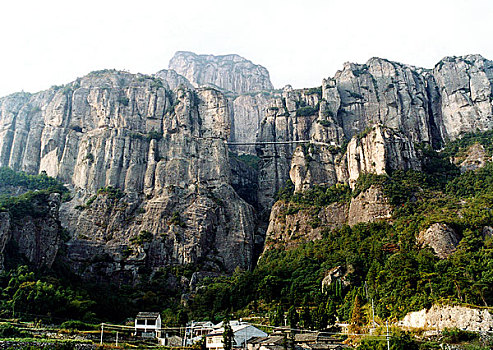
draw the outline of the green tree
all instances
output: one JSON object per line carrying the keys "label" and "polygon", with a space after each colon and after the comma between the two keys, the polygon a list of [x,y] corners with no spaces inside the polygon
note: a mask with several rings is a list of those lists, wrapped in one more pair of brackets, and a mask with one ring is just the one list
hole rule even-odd
{"label": "green tree", "polygon": [[361,332],[361,328],[364,324],[364,317],[362,311],[362,306],[359,298],[357,294],[354,299],[349,330],[352,333],[357,333]]}
{"label": "green tree", "polygon": [[330,298],[327,302],[326,312],[327,318],[327,323],[328,325],[332,325],[335,324],[336,320],[336,307],[334,301],[331,299]]}
{"label": "green tree", "polygon": [[326,329],[327,327],[328,317],[326,312],[325,303],[321,303],[315,311],[314,309],[314,314],[315,314],[313,318],[315,324],[315,328],[322,331]]}
{"label": "green tree", "polygon": [[312,316],[309,308],[305,306],[302,311],[301,316],[301,321],[303,328],[307,329],[311,329],[312,327]]}
{"label": "green tree", "polygon": [[230,350],[232,349],[233,341],[234,334],[229,322],[229,319],[226,318],[223,323],[224,326],[223,339],[224,350]]}
{"label": "green tree", "polygon": [[270,321],[271,325],[276,326],[280,326],[284,325],[284,312],[282,308],[282,306],[278,305],[274,312],[271,312],[270,317]]}
{"label": "green tree", "polygon": [[183,310],[179,310],[177,316],[178,322],[180,326],[185,326],[188,321],[189,320],[187,312]]}
{"label": "green tree", "polygon": [[294,305],[288,309],[287,316],[287,320],[290,328],[297,328],[299,320],[299,315]]}

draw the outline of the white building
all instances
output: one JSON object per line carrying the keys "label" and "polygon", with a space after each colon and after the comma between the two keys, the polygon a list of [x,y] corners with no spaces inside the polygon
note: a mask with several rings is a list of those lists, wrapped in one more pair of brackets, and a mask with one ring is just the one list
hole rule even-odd
{"label": "white building", "polygon": [[200,322],[192,321],[187,323],[186,327],[185,338],[185,345],[191,345],[201,340],[205,336],[213,331],[215,327],[213,323],[209,321],[202,321]]}
{"label": "white building", "polygon": [[155,338],[161,336],[161,318],[159,312],[139,312],[135,319],[135,335],[144,337],[149,338]]}
{"label": "white building", "polygon": [[[252,338],[257,337],[266,337],[267,333],[247,323],[244,323],[232,321],[230,323],[233,333],[233,340],[232,344],[233,348],[238,348],[245,347],[245,343]],[[220,350],[224,349],[223,339],[224,327],[221,327],[206,335],[206,348],[212,350]]]}
{"label": "white building", "polygon": [[208,334],[213,331],[214,327],[213,323],[209,321],[197,322],[193,321],[187,324],[187,331],[191,333],[193,337],[199,337],[204,336]]}

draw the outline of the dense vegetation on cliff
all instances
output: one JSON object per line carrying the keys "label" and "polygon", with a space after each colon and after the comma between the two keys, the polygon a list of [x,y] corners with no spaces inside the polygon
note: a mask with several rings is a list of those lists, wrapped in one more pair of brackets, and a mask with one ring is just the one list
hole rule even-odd
{"label": "dense vegetation on cliff", "polygon": [[[95,303],[90,298],[85,290],[69,287],[63,278],[58,277],[53,271],[42,270],[34,272],[26,265],[27,259],[17,251],[15,241],[9,241],[5,238],[7,233],[1,232],[3,241],[2,252],[6,258],[4,262],[5,270],[0,272],[0,287],[2,291],[0,295],[0,317],[19,315],[29,319],[46,316],[53,320],[70,317],[80,319],[93,317],[90,309]],[[49,215],[50,208],[48,202],[50,194],[58,193],[67,199],[69,193],[68,189],[55,179],[44,174],[38,175],[28,175],[22,172],[16,172],[3,166],[0,170],[0,211],[7,212],[11,220],[21,227],[27,222],[27,218],[40,219]],[[58,233],[66,239],[63,232]]]}
{"label": "dense vegetation on cliff", "polygon": [[[45,197],[51,193],[58,193],[62,195],[64,199],[68,199],[69,195],[69,191],[65,186],[55,179],[48,176],[44,173],[40,175],[29,175],[22,172],[16,172],[9,168],[5,167],[0,167],[0,211],[9,211],[12,216],[21,218],[25,215],[42,215],[42,212],[37,212],[42,208],[36,208],[33,204],[37,198],[45,201]],[[14,196],[19,193],[22,195]]]}
{"label": "dense vegetation on cliff", "polygon": [[[363,302],[364,322],[370,322],[369,304],[373,298],[377,318],[402,318],[406,313],[443,302],[488,306],[493,304],[493,238],[487,231],[493,223],[493,164],[488,162],[484,168],[460,174],[459,169],[448,160],[458,155],[476,142],[482,143],[491,157],[491,134],[473,134],[448,145],[440,154],[426,147],[421,147],[424,171],[395,171],[390,176],[362,175],[351,195],[356,195],[373,184],[381,187],[394,208],[392,220],[344,227],[333,230],[325,230],[323,240],[305,243],[291,250],[271,249],[264,253],[254,271],[236,274],[232,277],[213,280],[195,296],[189,311],[196,317],[221,318],[225,313],[233,311],[245,316],[251,312],[268,311],[276,323],[275,314],[297,307],[302,326],[322,328],[337,316],[340,320],[351,321],[356,297]],[[446,223],[462,238],[455,252],[448,259],[439,259],[430,248],[417,245],[416,236],[434,223]],[[280,198],[304,206],[322,206],[338,200],[347,200],[347,187],[335,186],[327,189],[317,188],[302,195],[292,195],[292,187],[280,192]],[[321,284],[328,271],[339,266],[349,273],[345,276],[337,279],[322,292]]]}
{"label": "dense vegetation on cliff", "polygon": [[[52,268],[43,267],[36,269],[18,249],[15,241],[5,238],[8,232],[1,232],[2,225],[0,221],[1,254],[5,256],[4,270],[0,272],[0,317],[15,317],[27,320],[39,319],[45,322],[61,323],[73,319],[89,322],[98,322],[102,320],[120,321],[133,316],[142,309],[162,309],[169,305],[176,304],[180,295],[178,289],[168,284],[170,278],[176,280],[178,275],[189,274],[182,268],[171,268],[154,274],[151,281],[146,271],[142,271],[142,282],[134,286],[109,286],[104,283],[89,283],[82,281],[72,273],[63,258],[64,250],[60,250]],[[0,171],[0,212],[6,212],[12,221],[21,227],[27,222],[28,217],[41,221],[50,215],[49,199],[51,194],[58,193],[64,198],[68,198],[69,190],[55,179],[43,174],[34,176],[2,167]],[[108,187],[97,192],[117,197],[122,195],[119,190]],[[60,225],[59,235],[62,241],[70,239]],[[37,229],[29,226],[26,231]],[[49,242],[54,245],[59,243]]]}
{"label": "dense vegetation on cliff", "polygon": [[[370,322],[370,305],[373,298],[377,319],[398,319],[408,312],[443,302],[488,306],[493,304],[493,239],[486,228],[493,226],[493,163],[488,163],[483,168],[461,174],[458,168],[449,161],[475,142],[482,142],[490,156],[489,138],[480,133],[450,144],[440,153],[421,146],[424,171],[395,171],[389,176],[363,175],[352,192],[347,186],[339,185],[328,188],[318,187],[301,195],[292,193],[292,187],[279,193],[280,200],[291,201],[303,206],[323,206],[338,201],[346,201],[372,185],[380,185],[394,208],[391,220],[323,230],[323,239],[302,244],[290,250],[270,249],[263,254],[253,271],[238,270],[230,277],[204,278],[201,287],[193,289],[186,304],[180,303],[181,295],[189,286],[179,281],[183,276],[190,279],[199,266],[170,267],[152,274],[144,269],[137,285],[113,287],[83,284],[65,269],[59,260],[51,271],[30,272],[27,268],[12,266],[0,276],[1,287],[0,304],[4,314],[50,316],[52,320],[74,318],[90,321],[107,320],[120,321],[140,310],[162,310],[165,324],[174,325],[183,324],[188,318],[219,320],[232,312],[235,316],[266,315],[274,325],[281,323],[286,312],[289,324],[312,328],[324,328],[335,320],[350,321],[355,317],[355,310],[360,310],[359,326]],[[454,254],[445,259],[438,258],[431,249],[417,244],[416,237],[433,223],[447,223],[462,238]],[[57,183],[42,176],[22,184],[26,189],[64,192]],[[34,192],[20,197],[2,197],[3,210],[17,209],[23,198],[46,192]],[[338,267],[346,273],[335,278],[321,290],[322,281],[329,271]],[[2,168],[4,178],[20,178],[11,181],[13,185],[25,178]],[[33,186],[32,181],[44,184]]]}

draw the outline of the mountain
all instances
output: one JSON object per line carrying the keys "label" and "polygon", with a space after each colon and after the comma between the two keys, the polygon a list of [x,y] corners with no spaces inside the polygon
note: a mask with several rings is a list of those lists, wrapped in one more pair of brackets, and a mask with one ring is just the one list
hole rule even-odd
{"label": "mountain", "polygon": [[409,66],[379,58],[372,58],[365,64],[348,63],[332,78],[324,79],[320,88],[295,90],[289,87],[284,89],[281,97],[271,99],[265,111],[265,117],[258,131],[257,142],[311,140],[310,147],[293,144],[279,145],[259,144],[256,151],[260,158],[260,201],[266,209],[273,203],[274,194],[289,180],[293,181],[296,191],[303,191],[315,185],[332,185],[338,182],[349,183],[352,188],[362,173],[388,174],[392,170],[420,169],[416,146],[423,143],[439,150],[445,143],[458,138],[465,133],[490,130],[493,125],[492,85],[493,81],[493,62],[478,55],[470,55],[463,57],[446,57],[431,70]]}
{"label": "mountain", "polygon": [[45,173],[68,184],[73,194],[73,199],[60,206],[60,221],[71,237],[66,246],[66,259],[76,272],[88,278],[108,275],[126,280],[136,278],[140,267],[155,269],[172,264],[201,264],[211,270],[231,271],[238,266],[246,269],[252,266],[255,235],[255,214],[253,208],[237,195],[232,186],[227,144],[230,127],[227,101],[221,93],[209,88],[191,89],[181,86],[173,90],[168,89],[160,78],[114,71],[97,71],[69,84],[33,94],[14,94],[0,99],[0,165],[31,174]]}
{"label": "mountain", "polygon": [[[295,90],[288,86],[281,91],[273,90],[266,69],[236,55],[217,56],[178,52],[170,62],[170,67],[152,76],[107,70],[93,72],[71,83],[34,94],[17,93],[0,99],[0,165],[31,174],[45,173],[68,184],[73,199],[60,205],[60,222],[69,235],[64,258],[75,272],[87,278],[106,278],[129,281],[138,278],[140,269],[155,271],[164,266],[192,264],[209,271],[230,272],[237,268],[250,269],[263,247],[267,231],[267,240],[280,234],[278,216],[269,213],[283,213],[282,203],[276,204],[276,193],[292,181],[295,193],[304,193],[316,187],[345,183],[353,190],[362,174],[388,175],[397,170],[422,170],[422,145],[436,149],[468,132],[490,130],[492,125],[492,101],[493,63],[478,55],[445,58],[432,69],[418,68],[374,57],[365,64],[347,63],[333,78],[323,79],[321,87]],[[336,227],[390,217],[390,210],[380,188],[366,188],[362,195],[326,214]],[[258,146],[236,151],[254,153],[255,167],[245,164],[245,156],[229,154],[227,141],[258,142]],[[320,233],[307,233],[308,240],[320,237]],[[265,143],[299,141],[305,143],[267,144]]]}
{"label": "mountain", "polygon": [[208,55],[198,55],[192,52],[178,51],[169,62],[169,69],[173,70],[185,77],[196,87],[205,86],[213,87],[222,90],[239,94],[250,92],[273,89],[267,69],[248,60],[238,55],[233,54],[220,56]]}
{"label": "mountain", "polygon": [[[347,63],[332,77],[323,79],[317,88],[273,90],[266,69],[235,55],[217,56],[178,52],[167,68],[152,76],[109,70],[95,71],[68,84],[32,94],[16,93],[0,99],[0,261],[1,309],[51,316],[96,320],[123,320],[140,310],[162,310],[167,324],[184,325],[187,316],[221,321],[227,315],[265,317],[276,327],[286,312],[290,326],[324,330],[335,321],[367,320],[354,326],[370,328],[370,318],[353,310],[375,310],[376,319],[403,319],[403,324],[432,324],[448,328],[450,323],[436,321],[444,311],[457,320],[456,327],[491,331],[491,314],[458,307],[448,308],[441,303],[489,306],[493,301],[492,285],[493,179],[493,62],[478,55],[445,58],[430,70],[373,57],[364,64]],[[53,299],[61,306],[53,314]]]}
{"label": "mountain", "polygon": [[[254,143],[256,139],[256,133],[265,115],[265,109],[269,106],[272,96],[280,96],[278,91],[275,91],[270,79],[269,73],[267,69],[248,60],[238,55],[223,55],[219,56],[209,55],[200,55],[190,52],[178,51],[169,62],[169,71],[174,71],[182,75],[195,87],[204,86],[212,87],[224,92],[228,99],[230,108],[231,128],[230,141],[240,143]],[[255,147],[251,146],[235,146],[233,150],[243,153],[256,154]]]}

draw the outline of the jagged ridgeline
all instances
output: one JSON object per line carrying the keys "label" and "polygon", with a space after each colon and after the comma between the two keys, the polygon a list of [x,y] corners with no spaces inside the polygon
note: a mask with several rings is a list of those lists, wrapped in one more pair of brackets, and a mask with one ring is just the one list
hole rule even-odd
{"label": "jagged ridgeline", "polygon": [[[412,297],[403,292],[394,301],[386,291],[378,297],[382,304],[394,306],[378,310],[379,316],[397,316],[444,298],[479,304],[491,303],[488,275],[479,266],[460,282],[448,278],[459,265],[454,260],[466,245],[464,259],[488,259],[489,240],[488,191],[491,151],[493,62],[478,55],[445,58],[432,69],[418,68],[374,57],[365,64],[347,63],[334,77],[323,80],[319,88],[274,90],[267,69],[236,55],[217,56],[178,52],[167,69],[150,76],[111,70],[95,71],[69,84],[33,94],[17,93],[0,99],[0,166],[34,175],[45,174],[65,184],[71,193],[51,211],[61,235],[46,244],[57,246],[55,256],[41,261],[18,249],[24,262],[36,267],[56,268],[60,263],[85,280],[135,284],[169,279],[175,293],[195,293],[203,278],[237,272],[234,284],[230,279],[210,285],[221,293],[199,291],[190,304],[197,315],[204,315],[206,305],[214,318],[229,309],[239,310],[252,307],[248,302],[280,303],[284,306],[301,304],[311,307],[331,300],[334,308],[345,319],[365,280],[377,298],[377,290],[401,290],[402,284],[417,292]],[[332,272],[346,277],[322,294],[319,283]],[[39,229],[24,229],[13,242],[34,240]],[[425,274],[441,271],[435,283]],[[216,299],[230,294],[235,295],[230,301]],[[10,195],[23,193],[11,186]],[[414,276],[423,263],[423,275]],[[259,265],[253,271],[257,257],[262,254]]]}

